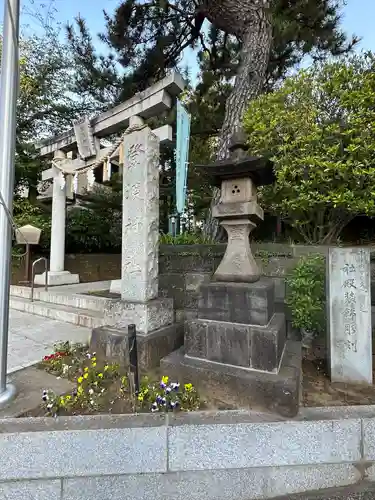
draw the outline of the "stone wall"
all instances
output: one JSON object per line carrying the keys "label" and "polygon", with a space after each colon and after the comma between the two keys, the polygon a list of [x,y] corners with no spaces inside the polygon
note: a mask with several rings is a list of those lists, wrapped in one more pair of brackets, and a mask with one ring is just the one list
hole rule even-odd
{"label": "stone wall", "polygon": [[[224,253],[226,245],[162,245],[160,249],[159,262],[159,287],[162,295],[174,298],[178,318],[194,316],[196,310],[198,297],[197,292],[200,284],[208,280],[217,267]],[[316,253],[327,255],[328,246],[312,246],[265,243],[253,243],[252,247],[258,263],[263,269],[263,274],[273,278],[276,286],[276,296],[278,304],[283,304],[285,293],[285,277],[296,264],[301,256]],[[86,282],[119,279],[121,272],[121,254],[67,254],[65,260],[65,268],[72,273],[78,273],[82,282]],[[17,284],[24,279],[24,261],[15,258],[12,275],[12,284]],[[375,262],[372,262],[372,279],[373,297],[375,302]],[[43,272],[41,263],[37,272]],[[40,256],[34,255],[33,260]]]}
{"label": "stone wall", "polygon": [[[199,286],[203,283],[208,281],[220,262],[224,253],[226,245],[164,245],[160,247],[159,264],[159,288],[163,295],[174,299],[177,321],[194,317],[196,316],[199,293]],[[252,248],[259,266],[262,270],[263,275],[272,278],[275,283],[275,288],[277,307],[279,311],[284,311],[285,285],[285,277],[296,264],[300,256],[312,253],[327,253],[327,247],[307,247],[276,244],[254,243]]]}
{"label": "stone wall", "polygon": [[[118,279],[121,273],[121,254],[67,254],[65,257],[65,269],[74,274],[79,274],[81,282],[88,282]],[[24,279],[24,268],[25,264],[23,259],[14,259],[12,271],[12,284],[17,284]],[[43,263],[37,264],[36,273],[44,272]],[[32,261],[36,260],[41,255],[32,255]]]}
{"label": "stone wall", "polygon": [[250,500],[334,487],[347,486],[365,481],[375,481],[375,407],[346,407],[312,409],[302,408],[299,417],[290,421],[277,420],[271,415],[240,411],[210,413],[200,412],[174,414],[114,415],[0,420],[0,446],[2,461],[0,472],[0,496],[2,500],[130,500],[136,499],[171,500]]}

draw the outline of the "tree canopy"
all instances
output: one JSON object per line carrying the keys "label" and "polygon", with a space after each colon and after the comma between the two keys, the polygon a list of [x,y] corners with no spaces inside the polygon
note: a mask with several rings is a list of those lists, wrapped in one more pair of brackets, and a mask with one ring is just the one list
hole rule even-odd
{"label": "tree canopy", "polygon": [[[269,1],[261,3],[254,0],[238,0],[234,2],[227,0],[125,0],[111,13],[105,12],[105,26],[100,38],[110,51],[107,55],[99,54],[94,46],[93,40],[84,20],[78,16],[76,26],[68,25],[68,38],[73,49],[78,70],[76,81],[76,90],[84,94],[88,94],[106,106],[125,100],[135,93],[144,89],[180,63],[185,47],[196,48],[201,66],[202,80],[197,90],[202,96],[217,79],[230,84],[225,96],[227,101],[232,89],[234,76],[238,76],[245,50],[243,30],[252,28],[244,26],[246,6],[254,10],[255,17]],[[314,59],[319,59],[328,54],[340,54],[349,50],[357,42],[356,38],[347,39],[340,26],[340,10],[343,0],[271,0],[269,9],[272,23],[272,39],[270,56],[266,58],[266,76],[260,87],[270,88],[308,54]],[[244,72],[253,71],[249,63]],[[224,114],[218,127],[223,126]]]}
{"label": "tree canopy", "polygon": [[18,98],[17,118],[16,155],[16,189],[26,187],[35,192],[42,163],[36,154],[35,143],[41,139],[59,132],[71,125],[71,120],[86,106],[82,99],[74,95],[74,90],[72,84],[74,77],[73,65],[68,53],[58,41],[56,36],[52,31],[40,37],[32,36],[20,39],[20,90]]}
{"label": "tree canopy", "polygon": [[371,52],[324,64],[318,64],[286,80],[279,90],[261,96],[250,103],[244,121],[251,153],[267,155],[275,162],[276,185],[262,189],[262,202],[272,213],[282,216],[286,222],[293,226],[306,243],[330,243],[336,241],[344,227],[357,215],[375,215],[375,110],[374,106],[375,88],[375,56]]}

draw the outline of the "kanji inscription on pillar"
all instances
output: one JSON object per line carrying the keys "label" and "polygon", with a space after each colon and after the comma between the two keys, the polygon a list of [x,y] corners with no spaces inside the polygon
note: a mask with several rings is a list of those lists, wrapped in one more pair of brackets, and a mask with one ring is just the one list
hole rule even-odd
{"label": "kanji inscription on pillar", "polygon": [[372,338],[371,319],[370,250],[365,248],[338,248],[329,248],[328,263],[328,297],[327,301],[329,332],[329,348],[331,377],[332,381],[354,383],[372,383]]}

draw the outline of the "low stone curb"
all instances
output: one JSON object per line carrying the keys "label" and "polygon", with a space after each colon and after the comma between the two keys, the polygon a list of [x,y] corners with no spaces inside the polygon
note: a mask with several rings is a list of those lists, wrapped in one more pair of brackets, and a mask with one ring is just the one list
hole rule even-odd
{"label": "low stone curb", "polygon": [[286,420],[268,414],[240,411],[183,413],[162,415],[156,414],[20,419],[0,419],[0,499],[77,500],[179,499],[190,500],[243,500],[267,498],[313,490],[351,485],[364,480],[375,481],[375,406],[337,408],[303,409],[296,419]]}

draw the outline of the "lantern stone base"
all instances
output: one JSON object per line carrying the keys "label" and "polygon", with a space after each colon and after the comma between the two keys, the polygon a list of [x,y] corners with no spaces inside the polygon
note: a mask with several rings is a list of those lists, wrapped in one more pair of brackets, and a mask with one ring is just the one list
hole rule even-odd
{"label": "lantern stone base", "polygon": [[302,358],[300,342],[287,341],[278,374],[254,370],[250,370],[240,367],[186,356],[183,348],[170,354],[161,360],[162,372],[184,383],[191,382],[205,395],[212,395],[214,399],[227,408],[246,408],[272,411],[288,418],[296,416],[299,410],[301,391],[301,362]]}
{"label": "lantern stone base", "polygon": [[271,321],[266,326],[254,325],[248,325],[229,322],[198,319],[190,320],[185,323],[185,352],[187,356],[201,359],[250,369],[266,371],[272,373],[278,373],[284,351],[286,339],[286,324],[284,314],[278,313],[273,315]]}
{"label": "lantern stone base", "polygon": [[275,297],[274,282],[266,278],[262,278],[258,282],[254,283],[212,282],[206,284],[202,284],[200,288],[200,297],[198,307],[198,318],[203,319],[236,323],[254,325],[267,325],[270,321],[275,312]]}
{"label": "lantern stone base", "polygon": [[[58,272],[48,271],[48,286],[56,286],[65,285],[76,284],[80,283],[79,274],[73,274],[68,271],[64,271]],[[45,273],[35,275],[34,284],[39,285],[45,285]]]}
{"label": "lantern stone base", "polygon": [[162,360],[162,367],[185,380],[192,380],[205,394],[207,389],[214,391],[215,395],[220,394],[224,401],[241,406],[262,407],[290,417],[297,415],[300,398],[301,366],[301,344],[287,341],[285,315],[275,311],[274,290],[274,282],[264,278],[254,283],[236,283],[212,282],[201,286],[197,320],[193,319],[185,322],[184,337],[184,350],[172,354]]}

